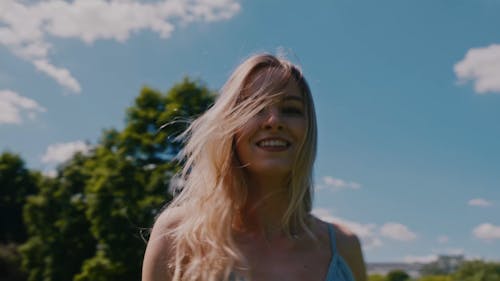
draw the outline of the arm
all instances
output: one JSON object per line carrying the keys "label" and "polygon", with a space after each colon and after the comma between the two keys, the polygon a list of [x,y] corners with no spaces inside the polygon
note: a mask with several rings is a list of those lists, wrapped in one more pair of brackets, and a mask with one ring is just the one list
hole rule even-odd
{"label": "arm", "polygon": [[354,236],[352,244],[350,253],[346,258],[346,262],[348,263],[351,268],[356,281],[365,281],[367,280],[365,263],[363,257],[361,247],[359,240],[356,236]]}
{"label": "arm", "polygon": [[165,234],[167,229],[174,226],[176,219],[172,219],[172,216],[167,216],[165,212],[159,216],[154,225],[148,242],[144,257],[142,269],[142,281],[169,281],[172,277],[168,268],[168,262],[171,257],[171,241]]}

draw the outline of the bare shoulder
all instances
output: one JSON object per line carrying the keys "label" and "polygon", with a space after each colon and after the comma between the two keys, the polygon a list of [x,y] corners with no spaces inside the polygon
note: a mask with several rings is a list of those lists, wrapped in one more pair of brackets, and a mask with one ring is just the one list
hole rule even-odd
{"label": "bare shoulder", "polygon": [[339,253],[347,263],[351,269],[356,281],[366,281],[366,269],[364,260],[361,248],[361,244],[359,239],[356,234],[355,234],[345,226],[337,223],[332,223],[335,230],[335,234],[337,248]]}
{"label": "bare shoulder", "polygon": [[355,234],[348,228],[344,225],[336,223],[328,223],[334,226],[337,241],[342,243],[338,245],[341,249],[343,245],[344,246],[348,249],[358,246],[355,244],[359,244],[359,239],[356,234]]}
{"label": "bare shoulder", "polygon": [[170,280],[168,267],[168,263],[172,253],[172,245],[171,240],[167,234],[168,230],[179,224],[182,220],[182,213],[180,209],[169,209],[166,211],[162,212],[155,222],[149,238],[143,261],[142,272],[142,281]]}
{"label": "bare shoulder", "polygon": [[168,208],[161,213],[156,219],[152,230],[151,236],[162,233],[171,228],[176,226],[182,221],[184,213],[183,208],[177,207],[175,208]]}

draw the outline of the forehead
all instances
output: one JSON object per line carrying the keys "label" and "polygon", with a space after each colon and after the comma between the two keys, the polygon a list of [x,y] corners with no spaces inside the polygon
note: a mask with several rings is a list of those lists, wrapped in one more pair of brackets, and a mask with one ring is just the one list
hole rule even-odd
{"label": "forehead", "polygon": [[301,90],[298,84],[294,79],[290,79],[286,85],[284,89],[284,96],[283,94],[282,100],[287,101],[295,101],[304,102],[304,95]]}
{"label": "forehead", "polygon": [[241,94],[245,97],[256,95],[261,96],[271,96],[286,100],[291,100],[304,101],[304,95],[299,85],[290,73],[282,69],[268,67],[255,72],[249,76],[243,88],[243,92]]}

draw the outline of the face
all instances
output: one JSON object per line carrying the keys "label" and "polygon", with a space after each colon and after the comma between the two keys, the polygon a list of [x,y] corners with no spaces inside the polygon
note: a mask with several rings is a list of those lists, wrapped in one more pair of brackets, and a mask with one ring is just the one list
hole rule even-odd
{"label": "face", "polygon": [[291,170],[300,145],[304,142],[306,134],[307,124],[307,115],[304,97],[295,81],[291,80],[286,86],[284,95],[249,120],[236,134],[236,152],[241,165],[245,167],[246,171],[253,175],[264,174],[283,175],[288,174]]}

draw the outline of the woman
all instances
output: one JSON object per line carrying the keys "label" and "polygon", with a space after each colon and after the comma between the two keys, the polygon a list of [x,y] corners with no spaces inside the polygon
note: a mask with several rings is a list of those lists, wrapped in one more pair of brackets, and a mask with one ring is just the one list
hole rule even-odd
{"label": "woman", "polygon": [[146,250],[143,267],[143,281],[176,280],[311,280],[366,281],[365,268],[358,238],[340,225],[328,224],[311,215],[313,186],[312,181],[312,172],[316,151],[317,128],[313,100],[307,83],[299,69],[288,61],[266,54],[251,56],[235,70],[223,88],[214,106],[192,123],[183,136],[186,142],[181,155],[185,167],[174,181],[182,191],[156,220]]}

